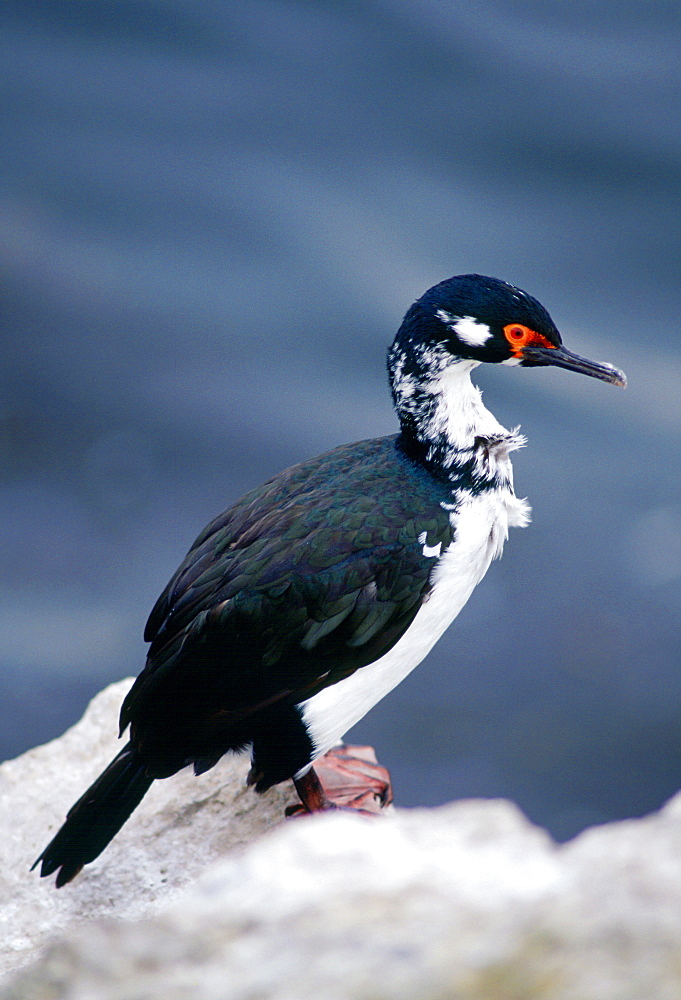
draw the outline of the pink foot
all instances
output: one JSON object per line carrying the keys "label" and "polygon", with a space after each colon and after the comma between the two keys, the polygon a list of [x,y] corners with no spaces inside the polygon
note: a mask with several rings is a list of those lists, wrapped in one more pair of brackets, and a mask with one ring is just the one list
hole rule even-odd
{"label": "pink foot", "polygon": [[300,779],[295,780],[296,789],[301,799],[301,804],[288,807],[285,813],[290,816],[332,809],[349,809],[367,815],[378,815],[393,801],[393,795],[389,771],[377,763],[373,747],[342,745],[333,749],[315,763],[315,767]]}

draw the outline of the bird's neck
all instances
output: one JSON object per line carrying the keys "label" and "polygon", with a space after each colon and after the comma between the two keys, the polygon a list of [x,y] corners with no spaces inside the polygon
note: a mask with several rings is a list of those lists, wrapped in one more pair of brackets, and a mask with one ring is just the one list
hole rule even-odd
{"label": "bird's neck", "polygon": [[404,444],[435,476],[454,480],[460,476],[461,468],[475,463],[476,452],[491,445],[501,445],[505,453],[519,444],[483,404],[481,391],[471,383],[470,373],[479,363],[464,359],[456,360],[439,348],[403,349],[394,344],[388,362],[394,404],[400,420]]}

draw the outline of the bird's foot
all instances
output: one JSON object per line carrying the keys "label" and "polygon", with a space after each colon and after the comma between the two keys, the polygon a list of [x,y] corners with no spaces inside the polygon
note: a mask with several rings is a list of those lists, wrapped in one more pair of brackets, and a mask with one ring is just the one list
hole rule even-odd
{"label": "bird's foot", "polygon": [[333,749],[316,761],[315,766],[300,778],[293,780],[302,803],[286,808],[286,816],[294,816],[314,812],[333,810],[349,810],[360,814],[373,816],[381,814],[394,798],[389,771],[377,763],[373,748],[365,746],[350,746],[342,745]]}

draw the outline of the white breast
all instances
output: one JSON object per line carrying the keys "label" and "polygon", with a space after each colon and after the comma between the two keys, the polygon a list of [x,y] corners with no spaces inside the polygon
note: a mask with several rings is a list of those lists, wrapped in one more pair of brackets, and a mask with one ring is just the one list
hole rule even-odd
{"label": "white breast", "polygon": [[406,634],[384,656],[337,683],[328,687],[301,704],[303,718],[315,748],[315,755],[320,756],[340,741],[344,734],[419,664],[458,614],[486,572],[492,559],[501,555],[509,525],[523,526],[529,522],[529,509],[525,501],[518,500],[510,490],[488,492],[464,501],[451,515],[455,540],[435,563],[432,580],[432,590]]}

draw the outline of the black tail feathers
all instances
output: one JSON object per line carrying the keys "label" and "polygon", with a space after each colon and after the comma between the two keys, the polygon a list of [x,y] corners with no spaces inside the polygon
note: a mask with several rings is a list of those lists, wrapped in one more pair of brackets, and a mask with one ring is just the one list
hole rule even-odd
{"label": "black tail feathers", "polygon": [[135,750],[128,744],[116,757],[68,812],[66,821],[36,861],[33,868],[41,862],[40,877],[48,876],[58,869],[56,885],[60,887],[72,880],[84,865],[94,860],[104,849],[126,821],[145,795],[154,780],[145,773],[145,765],[141,763]]}

